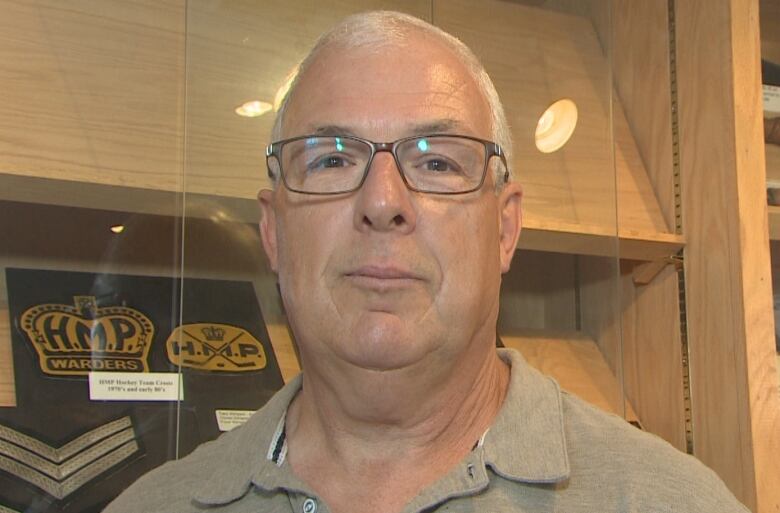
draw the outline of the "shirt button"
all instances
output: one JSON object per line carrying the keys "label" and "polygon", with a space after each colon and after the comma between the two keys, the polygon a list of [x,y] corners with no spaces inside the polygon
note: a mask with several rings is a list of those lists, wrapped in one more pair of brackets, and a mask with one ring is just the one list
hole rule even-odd
{"label": "shirt button", "polygon": [[302,509],[303,513],[316,513],[317,507],[317,502],[312,498],[308,498],[303,502],[303,506]]}

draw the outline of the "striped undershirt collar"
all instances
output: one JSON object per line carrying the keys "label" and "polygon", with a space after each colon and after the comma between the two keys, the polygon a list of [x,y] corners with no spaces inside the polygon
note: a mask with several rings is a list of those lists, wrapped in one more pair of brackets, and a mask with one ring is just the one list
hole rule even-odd
{"label": "striped undershirt collar", "polygon": [[273,462],[278,466],[282,465],[286,456],[287,450],[286,425],[286,410],[285,410],[278,423],[267,452],[267,459]]}

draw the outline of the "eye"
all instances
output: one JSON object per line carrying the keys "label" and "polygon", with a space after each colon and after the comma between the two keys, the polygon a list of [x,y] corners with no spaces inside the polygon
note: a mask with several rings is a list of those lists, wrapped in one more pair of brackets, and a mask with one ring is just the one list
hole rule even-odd
{"label": "eye", "polygon": [[339,156],[326,156],[320,160],[319,165],[322,167],[330,168],[337,167],[343,167],[346,165],[346,161],[343,157]]}
{"label": "eye", "polygon": [[424,162],[424,166],[426,170],[430,171],[439,172],[443,172],[454,171],[453,167],[450,163],[445,160],[441,159],[431,159]]}
{"label": "eye", "polygon": [[332,155],[323,155],[312,160],[307,167],[310,170],[330,169],[347,167],[353,164],[343,155],[334,154]]}
{"label": "eye", "polygon": [[432,175],[437,174],[461,174],[463,170],[462,166],[454,159],[441,155],[426,155],[418,160],[415,167],[422,173],[427,173]]}

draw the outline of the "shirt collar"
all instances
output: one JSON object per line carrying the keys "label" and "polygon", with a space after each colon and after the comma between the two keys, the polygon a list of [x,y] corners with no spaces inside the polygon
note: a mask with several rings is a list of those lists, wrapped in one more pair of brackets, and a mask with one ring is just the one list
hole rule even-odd
{"label": "shirt collar", "polygon": [[224,451],[210,474],[206,476],[200,487],[193,493],[193,498],[196,502],[206,505],[218,505],[230,503],[245,495],[252,484],[269,491],[276,488],[297,489],[303,490],[304,486],[292,473],[283,459],[277,464],[280,459],[275,449],[280,438],[283,434],[284,419],[289,405],[302,386],[302,377],[300,373],[274,395],[267,403],[242,426],[222,435],[218,441],[212,443],[220,444]]}
{"label": "shirt collar", "polygon": [[[506,398],[493,425],[479,442],[484,454],[485,464],[502,477],[517,481],[536,483],[552,483],[567,479],[570,473],[565,442],[560,389],[554,380],[543,375],[527,364],[518,351],[499,348],[499,355],[511,368],[510,382]],[[265,406],[242,426],[224,435],[217,443],[223,442],[224,451],[218,463],[193,496],[196,502],[206,505],[226,504],[234,501],[246,494],[252,484],[267,491],[283,489],[307,492],[307,487],[292,473],[288,463],[278,457],[279,440],[283,433],[284,418],[289,405],[302,386],[302,376],[300,373],[274,395]]]}
{"label": "shirt collar", "polygon": [[552,483],[566,480],[570,473],[566,447],[561,392],[556,382],[530,366],[516,350],[498,349],[499,355],[511,368],[510,382],[506,398],[492,426],[484,437],[483,445],[485,464],[502,477],[517,481],[533,483]]}

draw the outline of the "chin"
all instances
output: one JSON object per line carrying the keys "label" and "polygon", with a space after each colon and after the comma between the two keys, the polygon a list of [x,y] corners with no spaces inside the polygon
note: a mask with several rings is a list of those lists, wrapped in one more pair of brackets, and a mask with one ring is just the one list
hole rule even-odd
{"label": "chin", "polygon": [[432,344],[426,341],[427,337],[422,337],[418,326],[405,327],[399,326],[400,322],[385,323],[381,322],[368,323],[361,323],[354,329],[348,339],[343,340],[344,344],[342,348],[344,358],[351,364],[367,370],[384,371],[396,370],[410,367],[424,359],[432,350]]}

